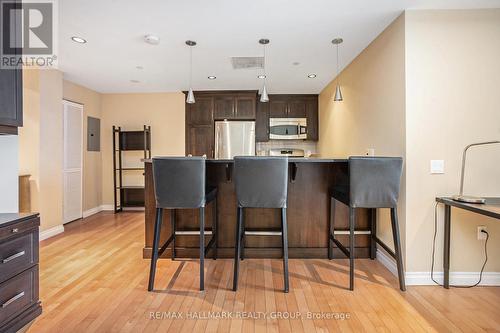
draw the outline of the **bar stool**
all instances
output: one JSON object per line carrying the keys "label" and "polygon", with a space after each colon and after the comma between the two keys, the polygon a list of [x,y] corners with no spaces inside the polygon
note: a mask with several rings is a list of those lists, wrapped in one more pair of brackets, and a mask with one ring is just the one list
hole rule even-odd
{"label": "bar stool", "polygon": [[[330,215],[334,217],[335,211],[335,199],[349,206],[349,250],[334,238],[334,222],[330,217],[328,256],[332,260],[332,241],[350,260],[350,290],[354,290],[354,237],[357,233],[354,229],[356,217],[356,208],[371,208],[371,260],[376,258],[376,243],[380,244],[396,261],[397,265],[400,289],[406,291],[401,251],[401,246],[397,213],[397,205],[400,187],[400,180],[402,172],[402,158],[394,157],[350,157],[348,163],[348,170],[349,178],[347,186],[338,185],[331,188]],[[392,229],[395,250],[393,251],[376,236],[376,222],[375,217],[377,208],[390,208]]]}
{"label": "bar stool", "polygon": [[[148,290],[153,291],[157,260],[172,242],[172,259],[175,258],[175,236],[184,232],[176,230],[175,213],[177,209],[199,209],[200,230],[199,235],[200,267],[200,291],[204,291],[204,257],[212,247],[215,260],[217,255],[217,187],[206,187],[205,158],[199,157],[154,157],[153,162],[153,174],[156,202],[156,218]],[[172,234],[159,250],[159,242],[164,209],[171,209]],[[205,248],[205,205],[214,201],[212,228],[212,237]]]}
{"label": "bar stool", "polygon": [[288,269],[288,250],[287,227],[286,213],[288,180],[288,159],[281,157],[234,157],[234,176],[237,200],[237,223],[235,239],[235,247],[233,287],[233,291],[237,291],[239,267],[239,259],[244,247],[242,240],[245,234],[244,219],[244,209],[249,208],[277,208],[281,209],[281,231],[274,233],[254,231],[247,233],[253,235],[282,235],[284,282],[284,292],[289,292]]}

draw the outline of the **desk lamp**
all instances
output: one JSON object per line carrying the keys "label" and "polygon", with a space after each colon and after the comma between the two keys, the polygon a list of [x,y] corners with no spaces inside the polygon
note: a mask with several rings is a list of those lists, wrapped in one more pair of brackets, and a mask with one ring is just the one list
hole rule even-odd
{"label": "desk lamp", "polygon": [[484,204],[485,202],[485,198],[481,197],[469,196],[463,195],[464,174],[465,172],[466,155],[467,151],[470,147],[477,146],[493,144],[497,144],[500,143],[500,141],[486,141],[488,142],[483,142],[470,144],[466,146],[463,152],[462,163],[461,176],[460,187],[460,191],[459,195],[456,195],[452,197],[453,200],[468,203],[473,203]]}

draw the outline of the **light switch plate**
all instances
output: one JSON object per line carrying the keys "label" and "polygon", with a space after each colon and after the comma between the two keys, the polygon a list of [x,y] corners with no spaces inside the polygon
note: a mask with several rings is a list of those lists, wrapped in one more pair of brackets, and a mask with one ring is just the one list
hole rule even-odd
{"label": "light switch plate", "polygon": [[431,174],[443,174],[444,172],[444,160],[431,160],[430,163],[430,170]]}

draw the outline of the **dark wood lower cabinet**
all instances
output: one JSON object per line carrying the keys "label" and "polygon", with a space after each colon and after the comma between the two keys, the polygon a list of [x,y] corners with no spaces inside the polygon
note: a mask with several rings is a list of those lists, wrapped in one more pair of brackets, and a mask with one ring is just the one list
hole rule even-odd
{"label": "dark wood lower cabinet", "polygon": [[39,239],[38,232],[40,221],[38,214],[28,213],[21,213],[17,214],[0,214],[0,332],[16,332],[41,314],[42,310],[39,298]]}
{"label": "dark wood lower cabinet", "polygon": [[[290,163],[290,168],[296,168],[295,178],[289,182],[287,211],[289,256],[293,258],[327,258],[328,250],[329,188],[337,182],[337,175],[346,168],[347,162],[305,162],[301,163]],[[218,214],[219,218],[218,231],[218,256],[228,258],[234,257],[234,243],[236,220],[236,195],[230,172],[231,164],[215,161],[207,161],[207,184],[218,186]],[[145,163],[145,243],[143,254],[144,258],[150,258],[152,245],[155,214],[155,202],[151,163]],[[274,236],[246,236],[245,245],[245,257],[280,258],[282,254],[280,237]],[[247,229],[278,229],[280,225],[280,211],[275,209],[245,209],[245,225]],[[176,257],[197,257],[199,250],[199,238],[195,236],[179,236],[176,240]],[[177,210],[177,230],[199,230],[198,214],[196,210]],[[357,235],[355,245],[355,253],[357,257],[369,258],[370,240],[369,235]],[[348,209],[341,204],[337,204],[335,223],[335,230],[348,230]],[[160,243],[164,243],[171,235],[170,212],[164,212]],[[357,216],[356,229],[370,229],[367,209],[359,209]],[[206,229],[210,230],[213,205],[209,204],[206,208]],[[344,244],[348,245],[348,236],[340,235],[336,237]],[[170,248],[162,256],[170,258]],[[334,252],[340,258],[340,252],[335,247]],[[206,237],[207,243],[210,237]]]}

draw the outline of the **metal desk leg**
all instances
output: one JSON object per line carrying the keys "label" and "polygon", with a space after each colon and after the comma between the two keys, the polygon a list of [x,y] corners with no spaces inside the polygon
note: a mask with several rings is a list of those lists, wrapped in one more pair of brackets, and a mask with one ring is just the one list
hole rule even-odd
{"label": "metal desk leg", "polygon": [[444,275],[443,284],[444,288],[449,289],[449,279],[450,257],[450,242],[451,220],[451,205],[444,205],[445,212],[444,217],[444,238],[443,261],[443,269]]}

